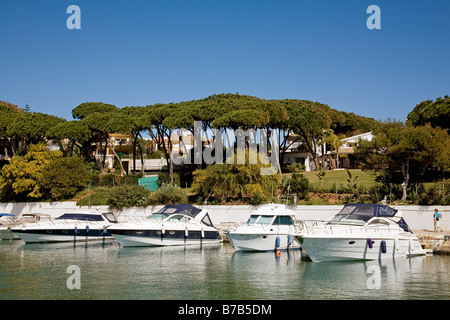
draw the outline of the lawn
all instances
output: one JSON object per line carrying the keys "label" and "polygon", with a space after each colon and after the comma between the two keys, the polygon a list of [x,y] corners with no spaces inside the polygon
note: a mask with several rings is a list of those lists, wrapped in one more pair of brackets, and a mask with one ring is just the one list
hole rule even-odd
{"label": "lawn", "polygon": [[[336,186],[338,189],[342,189],[342,187],[347,187],[347,179],[349,178],[348,174],[346,170],[330,170],[324,171],[325,175],[322,177],[322,186],[320,189],[320,183],[317,171],[302,172],[303,175],[308,179],[313,190],[317,191],[330,192],[336,192]],[[360,169],[349,169],[350,172],[355,183],[356,183],[357,187],[361,187],[368,190],[375,184],[375,175],[369,172],[363,171]]]}

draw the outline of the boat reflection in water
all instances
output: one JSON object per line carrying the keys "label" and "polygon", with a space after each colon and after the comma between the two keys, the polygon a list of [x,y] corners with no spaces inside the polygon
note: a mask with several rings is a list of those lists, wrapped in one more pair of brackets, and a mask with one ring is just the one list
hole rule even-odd
{"label": "boat reflection in water", "polygon": [[201,244],[203,245],[220,243],[222,239],[218,231],[212,223],[207,211],[188,204],[180,204],[178,205],[167,205],[155,213],[143,220],[135,220],[117,224],[107,229],[122,246],[171,246]]}
{"label": "boat reflection in water", "polygon": [[312,261],[316,262],[325,261],[366,260],[382,259],[422,255],[427,253],[421,246],[418,239],[411,231],[399,211],[388,206],[375,204],[346,204],[341,211],[322,225],[310,228],[303,228],[301,232],[295,236],[296,241],[300,244]]}

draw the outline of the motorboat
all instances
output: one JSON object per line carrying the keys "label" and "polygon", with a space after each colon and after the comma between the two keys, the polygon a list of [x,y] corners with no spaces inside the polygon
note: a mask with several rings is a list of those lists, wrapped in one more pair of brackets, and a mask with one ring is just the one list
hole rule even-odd
{"label": "motorboat", "polygon": [[295,235],[296,241],[300,244],[312,261],[317,262],[326,261],[371,260],[424,255],[428,252],[422,248],[417,237],[412,232],[403,218],[400,211],[386,205],[357,203],[346,205],[335,215],[321,225],[310,228],[303,228],[299,234]]}
{"label": "motorboat", "polygon": [[108,230],[119,243],[124,246],[166,246],[189,245],[199,244],[204,245],[222,243],[222,238],[218,231],[214,226],[208,214],[207,210],[198,208],[189,204],[179,204],[177,205],[167,205],[145,219],[137,220],[131,220],[123,223],[119,223],[109,227]]}
{"label": "motorboat", "polygon": [[293,236],[298,230],[295,221],[295,211],[282,204],[265,204],[254,210],[245,224],[237,227],[231,230],[225,230],[225,234],[234,248],[237,252],[248,251],[273,251],[289,249],[300,249],[299,244],[294,241]]}
{"label": "motorboat", "polygon": [[11,240],[20,239],[17,235],[12,232],[10,228],[15,225],[16,225],[17,221],[16,217],[14,214],[4,213],[0,213],[0,240]]}
{"label": "motorboat", "polygon": [[32,222],[22,224],[14,227],[12,231],[26,243],[49,242],[62,242],[81,241],[100,240],[113,239],[112,235],[108,232],[107,227],[118,222],[112,212],[101,212],[75,211],[66,213],[54,219],[40,220],[36,220]]}
{"label": "motorboat", "polygon": [[31,223],[39,221],[49,220],[51,216],[49,214],[37,213],[28,213],[22,214],[19,219],[13,214],[4,213],[0,213],[0,240],[18,240],[21,238],[11,230],[15,227],[27,223]]}

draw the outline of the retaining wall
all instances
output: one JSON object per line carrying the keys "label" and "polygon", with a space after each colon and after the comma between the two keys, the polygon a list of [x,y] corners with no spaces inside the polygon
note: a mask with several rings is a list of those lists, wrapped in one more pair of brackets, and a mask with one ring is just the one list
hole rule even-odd
{"label": "retaining wall", "polygon": [[[25,213],[45,213],[56,217],[68,211],[81,210],[108,210],[108,206],[93,206],[90,208],[77,206],[75,202],[55,202],[51,203],[47,202],[19,203],[0,203],[0,213],[10,213],[14,214],[18,217]],[[450,206],[392,206],[402,211],[404,218],[412,230],[433,230],[434,228],[432,216],[436,207],[442,215],[440,225],[443,230],[450,230]],[[249,216],[256,207],[247,205],[208,205],[199,207],[207,209],[214,224],[219,224],[227,222],[243,223],[247,220]],[[326,220],[337,213],[342,207],[342,205],[334,205],[312,206],[304,205],[295,207],[296,217],[297,220]],[[120,220],[124,220],[131,216],[148,216],[163,206],[154,206],[145,208],[130,208],[120,212],[115,212]]]}

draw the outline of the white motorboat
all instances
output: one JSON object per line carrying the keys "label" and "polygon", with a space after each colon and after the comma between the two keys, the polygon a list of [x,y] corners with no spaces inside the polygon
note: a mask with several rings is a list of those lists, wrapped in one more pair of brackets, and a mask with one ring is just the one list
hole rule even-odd
{"label": "white motorboat", "polygon": [[245,225],[239,226],[233,230],[226,230],[225,234],[236,251],[272,251],[288,249],[298,249],[301,247],[294,241],[293,236],[298,231],[297,226],[294,221],[295,219],[295,212],[284,205],[278,204],[267,204],[262,205],[251,214]]}
{"label": "white motorboat", "polygon": [[15,215],[13,214],[4,213],[0,213],[0,240],[11,240],[20,239],[17,235],[12,232],[10,228],[18,223]]}
{"label": "white motorboat", "polygon": [[29,223],[24,223],[13,228],[11,230],[27,243],[46,242],[56,242],[85,241],[96,240],[113,239],[110,233],[108,232],[107,227],[118,222],[112,212],[95,212],[75,211],[66,213],[55,219],[51,219],[44,221],[39,220]]}
{"label": "white motorboat", "polygon": [[204,245],[221,243],[222,239],[219,233],[212,223],[207,211],[188,204],[180,204],[178,205],[167,205],[155,213],[142,220],[135,220],[117,224],[109,227],[108,230],[118,242],[124,246],[159,246],[196,245]]}
{"label": "white motorboat", "polygon": [[0,239],[7,240],[18,240],[21,238],[11,230],[16,227],[26,223],[30,223],[48,220],[50,219],[50,214],[32,213],[25,213],[27,214],[22,214],[20,218],[16,218],[15,214],[0,214],[0,221],[1,219],[0,228]]}
{"label": "white motorboat", "polygon": [[313,262],[327,261],[364,260],[371,260],[423,255],[428,252],[421,247],[418,239],[410,230],[402,216],[400,211],[385,205],[359,203],[359,204],[346,204],[341,211],[322,225],[310,228],[304,228],[295,238],[305,251]]}

